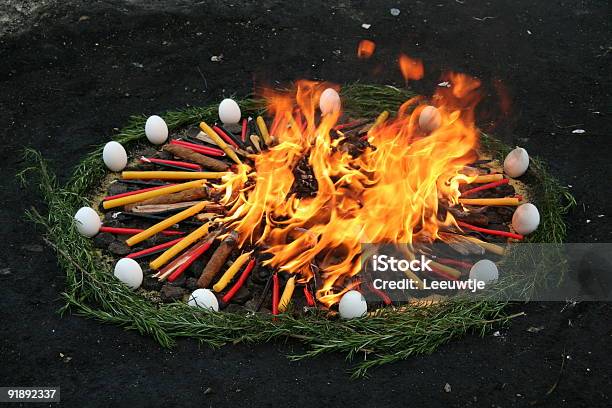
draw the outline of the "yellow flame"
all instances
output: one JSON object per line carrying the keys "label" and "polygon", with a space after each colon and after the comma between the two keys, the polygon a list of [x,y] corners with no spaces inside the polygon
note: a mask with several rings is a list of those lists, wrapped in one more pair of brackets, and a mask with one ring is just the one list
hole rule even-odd
{"label": "yellow flame", "polygon": [[[227,190],[223,200],[230,210],[223,222],[228,228],[238,232],[240,244],[257,244],[273,256],[266,262],[271,266],[297,275],[301,282],[311,280],[316,269],[318,276],[317,298],[325,305],[333,304],[352,282],[350,278],[360,272],[361,243],[407,243],[437,239],[440,227],[455,224],[449,212],[442,219],[438,214],[439,202],[458,203],[460,181],[468,181],[469,177],[460,173],[465,165],[473,162],[478,141],[478,133],[473,121],[473,109],[477,101],[478,81],[461,74],[451,74],[452,89],[443,88],[432,98],[442,117],[441,126],[426,136],[418,127],[418,116],[424,105],[420,98],[407,101],[399,110],[396,116],[372,128],[366,137],[370,144],[360,155],[354,156],[340,148],[344,137],[332,138],[330,133],[342,113],[316,117],[320,94],[329,84],[299,81],[294,92],[280,94],[267,92],[268,110],[273,116],[270,134],[276,138],[278,144],[254,157],[254,166],[238,165],[236,173],[226,176],[219,187]],[[301,160],[307,160],[318,186],[311,197],[299,197],[292,189],[296,182],[294,170]]]}

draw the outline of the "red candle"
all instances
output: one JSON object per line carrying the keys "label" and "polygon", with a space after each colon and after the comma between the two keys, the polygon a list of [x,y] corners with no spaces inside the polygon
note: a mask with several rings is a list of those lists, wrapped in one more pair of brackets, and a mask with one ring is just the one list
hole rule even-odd
{"label": "red candle", "polygon": [[235,141],[220,128],[217,126],[213,126],[213,130],[227,143],[231,145],[235,148],[237,149],[239,148]]}
{"label": "red candle", "polygon": [[274,315],[278,315],[279,292],[280,289],[279,284],[279,278],[277,274],[275,273],[272,278],[273,278],[272,302],[272,314]]}
{"label": "red candle", "polygon": [[[211,245],[212,241],[207,241],[195,247],[190,251],[187,252],[184,257],[186,258],[180,266],[168,277],[168,281],[171,282],[175,281],[189,266],[209,249]],[[167,268],[173,267],[175,264],[169,264]]]}
{"label": "red candle", "polygon": [[472,263],[466,262],[461,261],[448,258],[439,258],[435,259],[435,261],[441,264],[452,266],[456,266],[464,269],[468,269],[469,271],[473,265]]}
{"label": "red candle", "polygon": [[231,300],[236,293],[243,285],[247,278],[251,272],[255,265],[255,260],[256,259],[252,258],[247,265],[237,282],[233,286],[222,298],[222,302],[227,303]]}
{"label": "red candle", "polygon": [[525,237],[523,235],[502,231],[487,229],[471,225],[464,222],[458,221],[457,223],[460,227],[469,229],[475,231],[485,233],[485,234],[501,236],[512,238],[519,240],[521,240]]}
{"label": "red candle", "polygon": [[141,257],[145,255],[151,254],[172,246],[184,238],[179,238],[174,240],[161,244],[135,252],[131,253],[126,256],[128,258],[136,258]]}
{"label": "red candle", "polygon": [[222,150],[206,146],[196,144],[179,140],[171,140],[170,143],[171,144],[177,145],[188,148],[198,153],[211,156],[225,156],[225,154]]}
{"label": "red candle", "polygon": [[306,300],[309,307],[314,307],[315,305],[315,301],[313,296],[307,286],[304,286],[303,289]]}
{"label": "red candle", "polygon": [[497,187],[498,186],[509,183],[509,179],[503,179],[501,180],[482,185],[465,191],[461,193],[462,197],[481,191]]}
{"label": "red candle", "polygon": [[[99,232],[105,232],[113,234],[122,235],[134,235],[144,231],[143,229],[130,228],[108,227],[102,227],[100,228]],[[178,231],[167,230],[159,232],[163,235],[171,236],[174,235],[182,235],[186,234],[182,231]]]}
{"label": "red candle", "polygon": [[247,127],[248,122],[246,118],[244,118],[242,122],[241,136],[241,140],[246,143]]}
{"label": "red candle", "polygon": [[155,190],[173,185],[175,184],[163,184],[165,185],[161,185],[153,187],[137,190],[127,192],[111,196],[108,196],[103,199],[105,201],[128,196],[145,192]]}
{"label": "red candle", "polygon": [[368,284],[368,289],[375,294],[382,300],[385,305],[390,305],[392,302],[390,298],[387,294],[382,291],[378,289],[372,284],[370,284],[372,283]]}
{"label": "red candle", "polygon": [[168,164],[174,166],[181,167],[198,171],[202,171],[202,167],[196,164],[186,162],[171,160],[152,158],[141,157],[141,162],[150,163]]}

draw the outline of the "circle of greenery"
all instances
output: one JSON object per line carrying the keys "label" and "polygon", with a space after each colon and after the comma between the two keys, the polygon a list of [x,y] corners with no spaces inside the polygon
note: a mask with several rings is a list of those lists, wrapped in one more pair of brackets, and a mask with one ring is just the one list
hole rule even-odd
{"label": "circle of greenery", "polygon": [[[113,277],[112,260],[93,248],[92,241],[81,236],[74,226],[73,215],[79,207],[91,204],[91,194],[106,173],[101,154],[103,146],[99,146],[77,165],[70,180],[61,187],[40,152],[25,150],[29,166],[19,174],[23,181],[35,175],[46,209],[28,209],[27,216],[44,229],[44,240],[56,251],[59,264],[66,273],[65,304],[61,311],[67,311],[125,327],[153,337],[164,347],[172,347],[178,337],[193,338],[212,348],[234,343],[268,342],[278,339],[293,338],[306,344],[304,353],[291,355],[289,359],[300,359],[330,352],[346,353],[348,359],[363,355],[352,367],[353,376],[363,376],[370,368],[418,354],[433,352],[437,347],[453,338],[471,332],[483,335],[495,325],[503,324],[523,313],[508,314],[506,302],[486,295],[478,299],[457,297],[442,303],[398,309],[391,306],[372,316],[351,320],[329,320],[323,312],[299,317],[284,313],[273,320],[266,314],[217,313],[191,307],[184,303],[154,304],[131,290]],[[541,160],[532,158],[528,172],[522,179],[529,187],[529,192],[541,213],[541,227],[527,238],[527,242],[562,243],[566,233],[563,215],[574,202],[572,197],[549,173]],[[375,117],[383,110],[395,111],[404,101],[415,95],[412,91],[389,86],[352,84],[342,89],[343,110],[352,117]],[[509,251],[505,258],[527,258],[544,266],[520,275],[505,276],[496,286],[499,293],[508,287],[519,288],[527,297],[542,285],[561,281],[562,274],[550,253],[527,254],[518,249]],[[214,121],[217,114],[217,105],[194,107],[161,115],[172,130],[206,121]],[[145,116],[136,116],[113,138],[128,149],[146,140],[144,133]],[[488,135],[482,134],[481,148],[501,160],[511,148]],[[262,100],[248,98],[238,101],[243,111],[250,115],[263,113],[265,108]]]}

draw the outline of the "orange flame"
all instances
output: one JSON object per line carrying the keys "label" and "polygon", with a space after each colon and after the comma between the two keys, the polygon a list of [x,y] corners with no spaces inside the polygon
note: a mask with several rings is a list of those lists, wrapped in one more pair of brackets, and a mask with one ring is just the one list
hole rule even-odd
{"label": "orange flame", "polygon": [[361,40],[358,46],[357,53],[357,57],[361,59],[367,59],[371,57],[375,51],[376,45],[373,41],[367,40]]}
{"label": "orange flame", "polygon": [[[220,188],[226,189],[224,203],[231,209],[222,221],[227,228],[238,232],[240,245],[257,244],[272,256],[265,263],[298,276],[301,282],[309,281],[317,274],[317,298],[325,305],[333,305],[354,282],[352,278],[360,272],[361,243],[399,243],[428,242],[437,238],[439,229],[456,223],[449,212],[443,218],[438,213],[440,203],[457,204],[459,196],[459,182],[469,178],[460,173],[464,166],[474,160],[478,133],[473,121],[473,109],[477,100],[476,89],[478,82],[462,74],[452,74],[453,90],[442,89],[433,97],[442,119],[440,127],[426,137],[418,128],[418,115],[425,103],[420,99],[412,99],[403,104],[395,118],[379,123],[368,131],[367,137],[370,144],[360,155],[352,155],[342,148],[346,136],[331,137],[330,133],[340,117],[340,112],[318,117],[317,110],[320,94],[330,85],[308,81],[298,81],[295,92],[287,93],[266,92],[266,96],[273,119],[270,129],[278,144],[254,157],[254,168],[245,164],[238,166],[237,172],[225,177]],[[309,195],[301,195],[297,189],[296,168],[307,163],[318,189]]]}
{"label": "orange flame", "polygon": [[424,67],[422,61],[418,59],[411,58],[404,54],[400,54],[399,61],[400,69],[405,80],[419,80],[423,78],[424,74]]}

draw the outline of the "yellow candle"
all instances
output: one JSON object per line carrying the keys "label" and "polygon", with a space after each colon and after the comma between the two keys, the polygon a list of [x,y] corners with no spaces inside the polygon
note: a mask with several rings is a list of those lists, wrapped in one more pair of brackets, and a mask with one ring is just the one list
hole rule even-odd
{"label": "yellow candle", "polygon": [[477,176],[475,180],[472,181],[472,183],[488,183],[501,180],[503,179],[503,174],[491,174],[487,175],[483,175]]}
{"label": "yellow candle", "polygon": [[165,264],[171,259],[190,245],[208,233],[209,226],[208,222],[195,230],[180,241],[176,244],[167,250],[149,264],[151,269],[156,270]]}
{"label": "yellow candle", "polygon": [[389,112],[385,110],[386,111],[384,111],[380,113],[372,127],[373,128],[374,128],[380,125],[385,122],[388,118],[389,116]]}
{"label": "yellow candle", "polygon": [[271,145],[272,141],[267,128],[266,124],[264,120],[261,116],[257,116],[256,122],[263,138],[264,142],[269,146]]}
{"label": "yellow candle", "polygon": [[278,305],[278,309],[279,313],[285,312],[290,301],[295,287],[295,276],[292,276],[287,282],[284,289],[280,300]]}
{"label": "yellow candle", "polygon": [[229,283],[244,264],[249,258],[252,251],[251,252],[245,253],[239,256],[235,261],[228,269],[219,280],[213,287],[213,291],[217,292],[221,292]]}
{"label": "yellow candle", "polygon": [[255,147],[258,152],[261,152],[261,148],[259,142],[259,137],[256,135],[251,135],[250,138],[251,141]]}
{"label": "yellow candle", "polygon": [[125,171],[121,173],[123,179],[177,179],[181,180],[194,179],[213,179],[220,178],[228,174],[227,172],[200,172],[178,171]]}
{"label": "yellow candle", "polygon": [[432,261],[430,263],[431,267],[432,266],[437,270],[457,279],[459,279],[461,275],[461,272],[454,268]]}
{"label": "yellow candle", "polygon": [[240,160],[236,154],[211,127],[204,122],[200,122],[200,129],[222,149],[232,160],[238,164],[242,164]]}
{"label": "yellow candle", "polygon": [[156,224],[126,240],[127,246],[132,246],[172,226],[177,223],[198,213],[203,210],[207,202],[201,202],[180,212]]}
{"label": "yellow candle", "polygon": [[520,203],[519,199],[515,197],[507,197],[503,198],[477,198],[473,199],[461,198],[459,199],[459,203],[469,205],[494,206],[518,206]]}
{"label": "yellow candle", "polygon": [[192,188],[202,187],[207,182],[204,180],[197,180],[193,181],[166,187],[155,190],[132,195],[102,202],[105,209],[113,208],[124,205],[143,201],[152,198],[185,190]]}
{"label": "yellow candle", "polygon": [[478,239],[474,237],[465,235],[463,238],[473,242],[484,249],[492,253],[502,256],[505,254],[505,249],[502,247],[498,245],[486,242]]}

